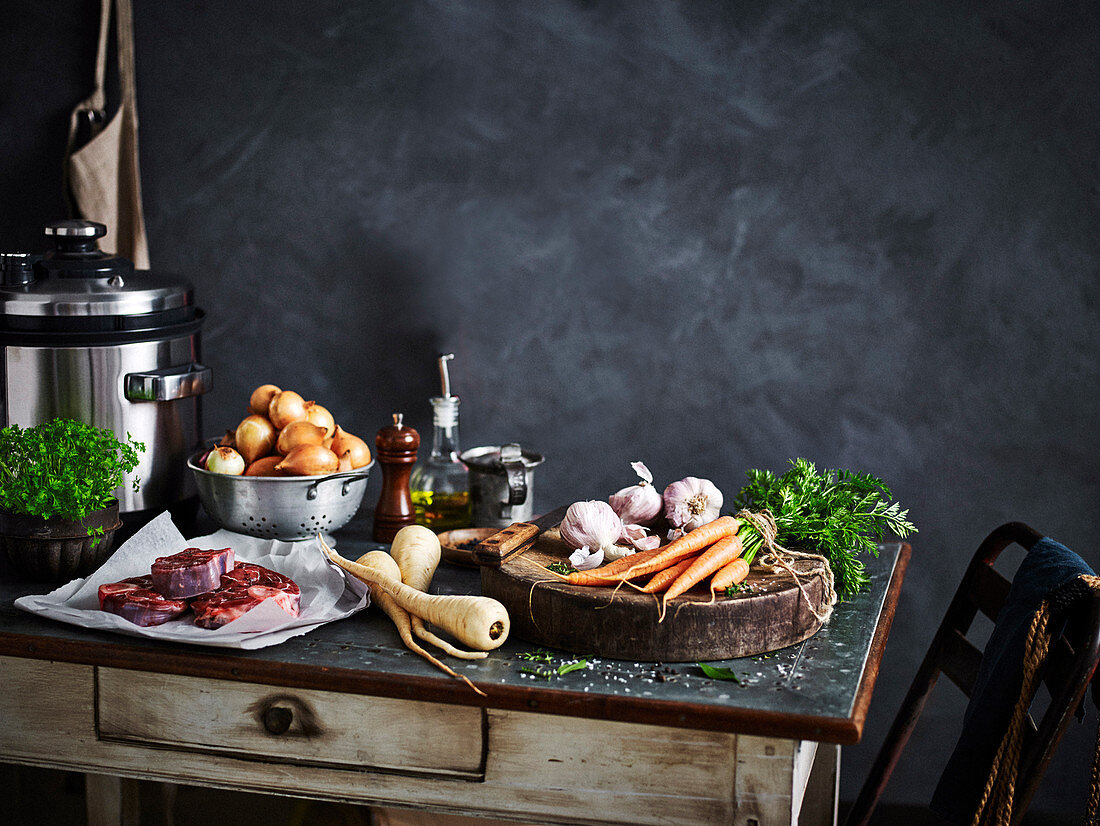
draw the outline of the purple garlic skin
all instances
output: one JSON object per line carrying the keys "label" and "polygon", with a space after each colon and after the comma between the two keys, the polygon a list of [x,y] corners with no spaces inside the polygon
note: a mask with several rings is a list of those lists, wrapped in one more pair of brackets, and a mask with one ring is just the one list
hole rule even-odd
{"label": "purple garlic skin", "polygon": [[710,480],[693,477],[687,477],[669,485],[663,495],[666,516],[672,528],[682,528],[685,533],[716,519],[720,515],[724,496]]}
{"label": "purple garlic skin", "polygon": [[651,484],[641,483],[624,488],[609,497],[609,504],[625,524],[647,525],[656,519],[662,512],[664,508],[664,503],[661,495]]}
{"label": "purple garlic skin", "polygon": [[573,503],[568,509],[559,528],[562,539],[574,550],[586,546],[592,551],[599,549],[607,551],[615,545],[622,533],[622,521],[608,503],[594,500]]}
{"label": "purple garlic skin", "polygon": [[649,525],[664,511],[664,504],[662,496],[653,486],[653,475],[643,462],[632,462],[631,466],[641,479],[639,483],[622,489],[609,497],[609,503],[625,524]]}

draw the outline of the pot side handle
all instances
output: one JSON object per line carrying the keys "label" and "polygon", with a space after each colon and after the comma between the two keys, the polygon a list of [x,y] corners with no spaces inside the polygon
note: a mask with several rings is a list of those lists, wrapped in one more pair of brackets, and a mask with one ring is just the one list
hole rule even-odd
{"label": "pot side handle", "polygon": [[145,372],[129,373],[124,376],[125,398],[135,402],[157,402],[172,401],[201,395],[211,391],[213,384],[211,368],[198,363],[193,362],[186,365]]}

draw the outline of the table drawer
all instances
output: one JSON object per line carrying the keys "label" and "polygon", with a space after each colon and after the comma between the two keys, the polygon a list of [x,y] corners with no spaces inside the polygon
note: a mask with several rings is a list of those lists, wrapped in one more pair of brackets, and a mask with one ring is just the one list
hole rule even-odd
{"label": "table drawer", "polygon": [[190,751],[207,751],[245,759],[300,763],[357,770],[370,769],[417,775],[451,775],[460,779],[484,779],[485,755],[483,711],[479,708],[319,691],[289,689],[229,681],[101,668],[97,669],[97,727],[99,739]]}

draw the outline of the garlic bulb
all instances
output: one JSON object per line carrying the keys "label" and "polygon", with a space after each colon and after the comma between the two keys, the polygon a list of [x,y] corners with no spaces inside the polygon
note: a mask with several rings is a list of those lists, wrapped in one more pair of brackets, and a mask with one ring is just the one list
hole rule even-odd
{"label": "garlic bulb", "polygon": [[723,501],[723,495],[711,481],[694,477],[687,477],[682,480],[671,484],[665,489],[663,497],[666,517],[671,526],[688,532],[719,517]]}
{"label": "garlic bulb", "polygon": [[642,480],[638,483],[622,489],[609,497],[609,504],[625,523],[643,525],[649,524],[661,514],[664,504],[661,496],[652,485],[653,479],[652,474],[642,462],[632,462],[631,466]]}
{"label": "garlic bulb", "polygon": [[562,538],[573,551],[586,546],[591,552],[602,551],[606,559],[614,559],[624,555],[629,549],[617,547],[622,531],[622,521],[609,504],[601,501],[591,500],[573,503],[568,509],[559,527],[559,531]]}

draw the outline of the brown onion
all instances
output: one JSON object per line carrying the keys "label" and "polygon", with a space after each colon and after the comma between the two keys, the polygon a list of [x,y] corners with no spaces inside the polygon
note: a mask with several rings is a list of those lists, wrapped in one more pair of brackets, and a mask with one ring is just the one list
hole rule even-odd
{"label": "brown onion", "polygon": [[274,394],[271,398],[268,409],[268,417],[274,426],[280,430],[292,422],[306,420],[306,403],[302,396],[294,391],[287,390]]}
{"label": "brown onion", "polygon": [[235,431],[226,429],[225,434],[219,442],[220,447],[221,446],[235,447]]}
{"label": "brown onion", "polygon": [[364,440],[345,431],[337,424],[330,449],[339,457],[343,457],[346,453],[350,453],[351,468],[359,468],[371,463],[371,451]]}
{"label": "brown onion", "polygon": [[335,428],[335,421],[330,411],[326,408],[313,401],[309,401],[305,403],[306,409],[306,417],[308,421],[318,426],[325,428],[325,438],[333,436]]}
{"label": "brown onion", "polygon": [[304,420],[291,423],[279,431],[276,443],[276,450],[284,456],[288,454],[296,447],[302,445],[322,445],[325,432],[323,428]]}
{"label": "brown onion", "polygon": [[239,453],[231,447],[220,446],[212,450],[206,460],[205,468],[212,472],[229,475],[242,475],[245,469],[245,462]]}
{"label": "brown onion", "polygon": [[262,415],[253,414],[242,420],[237,427],[235,434],[235,447],[248,465],[259,459],[272,453],[276,443],[277,431],[268,419]]}
{"label": "brown onion", "polygon": [[281,392],[280,388],[272,384],[265,384],[256,388],[252,393],[250,398],[249,407],[251,412],[260,415],[267,416],[270,403],[273,396]]}
{"label": "brown onion", "polygon": [[336,472],[339,467],[339,460],[335,453],[319,444],[305,444],[294,448],[287,455],[275,468],[291,475],[302,476],[322,475]]}
{"label": "brown onion", "polygon": [[258,476],[265,477],[276,476],[280,477],[288,474],[275,468],[283,460],[283,456],[277,454],[270,456],[266,456],[258,459],[248,465],[244,473],[245,476]]}

